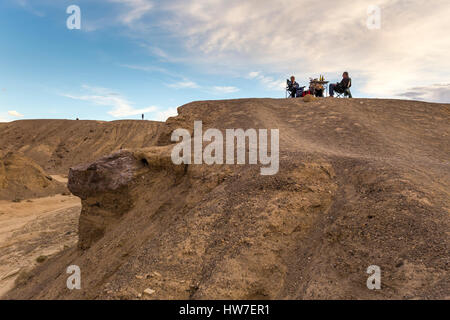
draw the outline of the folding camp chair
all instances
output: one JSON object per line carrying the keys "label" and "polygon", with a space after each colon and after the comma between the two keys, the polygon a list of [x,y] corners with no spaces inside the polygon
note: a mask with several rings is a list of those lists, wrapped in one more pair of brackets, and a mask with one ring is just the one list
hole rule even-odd
{"label": "folding camp chair", "polygon": [[[295,98],[293,97],[292,97],[289,85],[289,80],[287,80],[288,85],[287,83],[285,94],[286,94],[286,98]],[[305,86],[301,86],[303,87],[299,87],[299,91],[300,90],[303,92],[305,88]]]}
{"label": "folding camp chair", "polygon": [[352,95],[350,89],[352,85],[352,80],[350,79],[348,87],[343,90],[345,91],[341,92],[335,91],[336,97],[337,98],[352,98]]}
{"label": "folding camp chair", "polygon": [[338,98],[352,98],[352,96],[351,92],[349,88],[348,88],[343,91],[345,92],[340,93],[336,91],[335,92],[335,97]]}
{"label": "folding camp chair", "polygon": [[285,95],[286,93],[286,98],[290,98],[291,96],[291,92],[289,90],[289,86],[286,86]]}

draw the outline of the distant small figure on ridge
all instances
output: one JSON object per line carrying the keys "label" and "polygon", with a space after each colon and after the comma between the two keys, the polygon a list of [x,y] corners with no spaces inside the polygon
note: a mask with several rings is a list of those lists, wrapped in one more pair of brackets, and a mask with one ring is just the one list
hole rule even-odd
{"label": "distant small figure on ridge", "polygon": [[144,114],[142,114],[142,120],[144,120]]}
{"label": "distant small figure on ridge", "polygon": [[334,92],[336,92],[339,94],[344,94],[344,96],[349,96],[347,97],[352,98],[352,95],[350,91],[350,88],[352,84],[351,78],[349,76],[348,72],[344,72],[342,76],[343,78],[340,83],[330,84],[329,89],[329,93],[330,97],[334,97]]}

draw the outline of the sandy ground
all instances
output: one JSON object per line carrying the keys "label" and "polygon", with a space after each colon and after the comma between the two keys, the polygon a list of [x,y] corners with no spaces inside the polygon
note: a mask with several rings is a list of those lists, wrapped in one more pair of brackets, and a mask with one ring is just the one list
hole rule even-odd
{"label": "sandy ground", "polygon": [[51,175],[52,178],[57,181],[62,183],[67,184],[68,180],[68,177],[65,175]]}
{"label": "sandy ground", "polygon": [[[36,265],[38,257],[48,257],[76,243],[78,238],[77,233],[78,218],[81,208],[80,199],[74,196],[57,195],[52,197],[33,199],[16,203],[9,201],[0,201],[0,298],[13,287],[14,283],[20,272]],[[57,176],[60,181],[65,178]]]}

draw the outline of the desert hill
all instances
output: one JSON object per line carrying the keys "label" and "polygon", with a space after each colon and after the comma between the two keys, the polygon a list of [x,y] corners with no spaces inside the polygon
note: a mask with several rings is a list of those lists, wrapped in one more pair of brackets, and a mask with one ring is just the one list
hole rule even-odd
{"label": "desert hill", "polygon": [[69,168],[80,163],[92,161],[106,154],[125,148],[139,148],[155,144],[155,140],[158,135],[158,130],[163,124],[158,122],[150,121],[133,121],[127,120],[108,122],[98,121],[54,120],[22,120],[0,124],[0,153],[5,153],[10,151],[19,152],[32,159],[44,169],[48,174],[67,174]]}
{"label": "desert hill", "polygon": [[41,197],[63,193],[68,191],[65,185],[55,180],[44,172],[44,170],[31,159],[19,154],[9,152],[4,157],[0,156],[0,200],[20,200]]}
{"label": "desert hill", "polygon": [[[42,160],[39,144],[57,146],[63,143],[84,150],[83,139],[89,131],[108,124],[91,123],[79,138],[75,126],[66,138],[78,142],[69,143],[58,135],[66,130],[47,132],[33,142],[34,133],[24,133],[13,124],[8,127],[9,139],[19,139],[22,150],[48,166],[48,170],[60,170],[70,165],[69,189],[82,200],[78,245],[62,252],[29,273],[21,274],[19,284],[5,297],[12,299],[279,299],[377,299],[450,298],[448,239],[450,204],[450,106],[410,101],[355,99],[321,99],[308,103],[298,99],[241,99],[243,100],[194,102],[178,109],[179,115],[161,124],[149,123],[147,132],[141,127],[134,131],[132,146],[118,134],[115,141],[122,141],[101,150],[112,151],[120,145],[123,149],[92,162],[79,160],[58,163]],[[202,120],[204,128],[280,129],[280,171],[274,176],[261,176],[258,165],[174,165],[171,160],[170,132],[178,127],[192,130],[194,120]],[[82,273],[82,289],[71,291],[66,288],[66,267],[78,264]],[[382,274],[382,290],[369,291],[366,286],[369,265],[381,266]],[[98,133],[99,142],[92,140],[89,144],[98,147],[109,140]],[[54,149],[45,153],[57,161]],[[147,287],[155,291],[150,295],[142,294]],[[128,122],[129,127],[142,125]]]}

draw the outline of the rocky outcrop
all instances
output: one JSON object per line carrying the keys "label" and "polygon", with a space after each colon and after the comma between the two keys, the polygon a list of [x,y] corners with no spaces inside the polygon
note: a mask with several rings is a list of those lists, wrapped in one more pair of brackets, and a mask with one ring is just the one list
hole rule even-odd
{"label": "rocky outcrop", "polygon": [[82,211],[80,216],[79,229],[79,248],[86,249],[95,241],[102,237],[107,227],[112,225],[125,213],[132,207],[133,199],[129,193],[129,184],[137,173],[140,165],[129,151],[121,151],[108,156],[104,157],[91,164],[84,165],[80,165],[70,169],[68,186],[70,191],[82,199]]}
{"label": "rocky outcrop", "polygon": [[106,230],[113,227],[122,216],[132,209],[139,195],[134,189],[135,185],[143,174],[150,172],[157,172],[163,170],[168,170],[178,174],[183,174],[184,170],[183,166],[174,166],[170,158],[170,151],[168,147],[153,147],[155,148],[142,149],[133,151],[123,150],[101,158],[90,164],[79,165],[70,169],[68,187],[71,192],[82,199],[82,209],[79,226],[79,248],[86,249],[103,236]]}
{"label": "rocky outcrop", "polygon": [[133,178],[137,170],[142,167],[129,151],[120,151],[111,155],[101,158],[93,163],[76,166],[69,170],[69,181],[68,185],[69,189],[73,194],[79,196],[83,201],[89,197],[94,197],[100,193],[111,192],[116,192],[127,185]]}

